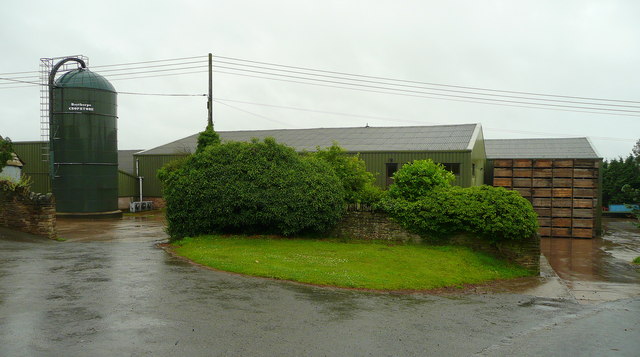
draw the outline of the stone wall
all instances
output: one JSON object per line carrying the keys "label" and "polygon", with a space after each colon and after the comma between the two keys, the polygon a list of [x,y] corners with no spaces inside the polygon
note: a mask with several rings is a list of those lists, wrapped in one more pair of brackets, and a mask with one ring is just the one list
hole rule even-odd
{"label": "stone wall", "polygon": [[[391,220],[385,213],[368,211],[348,210],[342,220],[330,233],[332,237],[353,239],[399,241],[404,242],[422,242],[423,240],[420,236],[407,231],[397,223]],[[530,270],[539,272],[540,252],[540,239],[537,235],[523,241],[508,241],[492,244],[483,239],[470,235],[457,235],[449,238],[448,244],[467,246],[474,250],[484,252],[516,263],[525,267]]]}
{"label": "stone wall", "polygon": [[452,244],[470,247],[474,250],[483,252],[512,261],[530,270],[539,272],[540,266],[540,257],[541,253],[540,246],[540,237],[537,235],[533,236],[526,240],[514,241],[505,241],[494,243],[493,244],[483,239],[471,235],[463,234],[451,237],[448,241]]}
{"label": "stone wall", "polygon": [[407,231],[397,223],[393,221],[384,213],[368,211],[356,211],[350,210],[345,213],[343,218],[338,224],[330,233],[333,237],[369,240],[381,240],[410,242],[417,242],[421,241],[420,236]]}
{"label": "stone wall", "polygon": [[55,200],[51,194],[44,195],[31,192],[24,187],[17,186],[6,181],[0,181],[0,226],[20,231],[53,239],[57,238],[56,225],[56,219]]}

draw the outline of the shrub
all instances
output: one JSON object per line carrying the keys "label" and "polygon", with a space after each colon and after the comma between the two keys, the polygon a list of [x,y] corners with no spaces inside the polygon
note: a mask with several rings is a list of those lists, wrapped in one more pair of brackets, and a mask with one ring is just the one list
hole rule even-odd
{"label": "shrub", "polygon": [[430,159],[425,160],[417,160],[402,166],[393,176],[394,183],[389,189],[388,195],[392,198],[398,198],[410,201],[418,200],[426,195],[435,188],[443,188],[450,187],[455,178],[454,174],[446,170],[443,165],[435,163]]}
{"label": "shrub", "polygon": [[402,199],[388,199],[384,200],[383,208],[402,225],[409,230],[424,236],[441,237],[457,233],[471,233],[476,234],[492,242],[504,240],[515,240],[528,238],[537,233],[538,226],[536,214],[530,203],[517,192],[490,186],[480,186],[467,188],[455,187],[442,187],[429,191],[425,195],[414,201]]}
{"label": "shrub", "polygon": [[342,148],[338,144],[334,142],[332,146],[322,149],[318,147],[316,152],[310,155],[318,158],[328,163],[332,168],[341,182],[345,192],[345,199],[347,203],[365,203],[369,204],[379,198],[382,190],[374,185],[375,176],[366,170],[365,162],[357,155],[350,155]]}
{"label": "shrub", "polygon": [[197,144],[196,152],[201,152],[207,147],[211,145],[219,144],[221,141],[218,133],[214,131],[213,127],[208,125],[204,131],[200,133],[198,137]]}
{"label": "shrub", "polygon": [[13,152],[12,143],[10,139],[8,138],[4,138],[0,135],[0,170],[6,166],[8,160],[11,160],[13,157]]}
{"label": "shrub", "polygon": [[632,189],[640,189],[640,162],[630,154],[628,157],[615,159],[603,162],[602,171],[603,178],[602,183],[603,203],[605,206],[612,204],[637,203],[637,197],[633,197],[633,191],[629,189],[623,191],[623,187],[627,186]]}
{"label": "shrub", "polygon": [[274,139],[268,138],[261,142],[254,140],[250,142],[231,142],[218,145],[211,145],[199,152],[186,158],[183,162],[162,169],[159,175],[164,185],[164,195],[167,205],[168,232],[173,239],[215,232],[252,233],[272,233],[289,235],[305,231],[323,231],[338,221],[344,210],[344,191],[339,180],[327,163],[312,156],[303,158],[291,148],[276,143]]}

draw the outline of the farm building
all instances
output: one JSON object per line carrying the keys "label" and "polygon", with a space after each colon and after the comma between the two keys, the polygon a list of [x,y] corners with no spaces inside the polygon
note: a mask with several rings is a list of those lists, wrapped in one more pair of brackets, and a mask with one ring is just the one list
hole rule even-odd
{"label": "farm building", "polygon": [[[26,141],[22,142],[13,142],[14,151],[20,156],[24,163],[23,170],[23,174],[30,177],[32,184],[32,191],[39,193],[47,193],[51,192],[51,183],[49,173],[49,163],[43,157],[43,152],[46,152],[47,147],[47,143],[42,141]],[[136,196],[138,192],[137,178],[134,175],[133,153],[140,150],[120,150],[118,153],[118,195],[123,201],[127,201],[128,198]]]}
{"label": "farm building", "polygon": [[[487,184],[515,190],[531,201],[539,217],[540,235],[544,237],[568,237],[591,238],[599,235],[601,228],[601,159],[587,138],[545,139],[512,139],[484,140],[481,124],[434,126],[335,128],[265,130],[253,131],[219,131],[222,141],[246,141],[271,137],[300,151],[314,151],[318,147],[327,147],[336,142],[350,153],[359,153],[369,171],[376,175],[377,185],[387,188],[394,172],[405,163],[420,159],[431,159],[442,164],[456,175],[455,184],[465,187]],[[143,151],[119,151],[118,194],[123,205],[139,195],[138,182],[135,173],[136,161],[143,177],[143,194],[146,199],[162,198],[162,188],[157,176],[158,169],[169,162],[196,151],[198,133],[167,144]],[[32,178],[34,192],[51,192],[47,162],[42,161],[43,142],[14,142],[14,150],[25,162],[23,173]]]}
{"label": "farm building", "polygon": [[[247,131],[218,131],[222,141],[248,141],[254,138],[263,139],[271,136],[278,142],[292,147],[297,151],[315,151],[317,147],[330,147],[335,141],[348,152],[354,154],[358,153],[365,162],[368,171],[376,174],[377,185],[384,188],[391,183],[391,176],[402,164],[421,159],[431,159],[442,164],[456,175],[455,184],[465,187],[484,184],[485,147],[481,124],[458,125],[396,127],[321,128],[315,129],[294,129]],[[143,191],[145,197],[161,197],[161,187],[156,171],[166,163],[196,151],[198,133],[185,138],[151,149],[134,154],[135,159],[139,161],[141,177],[144,176]]]}
{"label": "farm building", "polygon": [[587,138],[561,138],[559,139],[512,139],[486,140],[487,166],[485,180],[488,184],[518,191],[521,195],[530,200],[539,217],[539,232],[542,237],[561,237],[592,238],[598,236],[601,230],[601,169],[602,160]]}

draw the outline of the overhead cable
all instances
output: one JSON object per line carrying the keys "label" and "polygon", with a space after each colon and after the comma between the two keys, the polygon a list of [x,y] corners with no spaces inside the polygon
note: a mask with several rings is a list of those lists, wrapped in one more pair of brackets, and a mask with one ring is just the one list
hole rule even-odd
{"label": "overhead cable", "polygon": [[[404,118],[398,118],[378,116],[365,115],[341,112],[318,110],[305,108],[268,104],[237,100],[222,98],[214,98],[214,102],[220,102],[218,103],[226,102],[239,103],[267,107],[292,110],[315,113],[335,115],[371,119],[395,122],[422,124],[432,124],[441,125],[444,123],[402,119]],[[498,128],[486,127],[482,127],[488,130],[517,133],[522,133],[538,135],[561,135],[579,137],[578,135],[557,133],[531,131],[513,130]],[[636,139],[619,138],[609,137],[598,137],[590,136],[590,138],[605,140],[622,141],[628,142],[633,141],[634,143]]]}
{"label": "overhead cable", "polygon": [[566,98],[592,100],[617,102],[636,103],[640,104],[640,101],[636,101],[613,99],[590,97],[571,96],[565,95],[518,91],[492,89],[486,88],[465,86],[445,84],[430,82],[398,79],[394,78],[355,74],[344,72],[322,70],[306,67],[292,66],[266,62],[257,61],[231,57],[213,55],[214,58],[220,58],[244,62],[289,68],[315,71],[325,73],[345,75],[359,77],[383,80],[395,81],[408,83],[428,85],[467,89],[508,93],[541,96]]}

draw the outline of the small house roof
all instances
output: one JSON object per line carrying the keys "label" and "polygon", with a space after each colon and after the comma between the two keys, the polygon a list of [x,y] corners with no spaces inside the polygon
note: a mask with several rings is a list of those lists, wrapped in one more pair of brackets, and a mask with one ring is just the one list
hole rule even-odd
{"label": "small house roof", "polygon": [[547,138],[525,139],[485,139],[485,146],[487,159],[540,159],[545,158],[568,159],[597,159],[601,158],[588,138],[583,137],[579,138]]}
{"label": "small house roof", "polygon": [[[242,131],[218,131],[222,141],[248,141],[254,138],[263,139],[267,137],[272,137],[278,142],[292,147],[298,151],[315,151],[317,147],[327,147],[332,145],[334,141],[349,152],[394,151],[470,151],[481,128],[481,124],[463,124],[457,125],[386,127],[317,128],[313,129],[286,129]],[[164,155],[196,152],[198,133],[139,153],[137,155]]]}
{"label": "small house roof", "polygon": [[17,154],[13,153],[12,154],[12,159],[8,160],[7,159],[6,165],[9,166],[22,167],[24,166],[24,162],[19,158]]}

